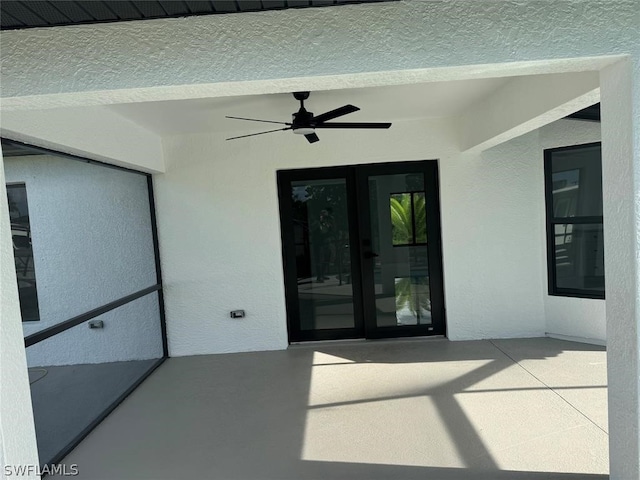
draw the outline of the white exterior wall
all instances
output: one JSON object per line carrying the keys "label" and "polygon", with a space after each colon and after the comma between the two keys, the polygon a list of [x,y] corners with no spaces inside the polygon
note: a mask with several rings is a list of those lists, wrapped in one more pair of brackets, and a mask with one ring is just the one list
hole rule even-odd
{"label": "white exterior wall", "polygon": [[544,243],[540,241],[540,229],[544,213],[540,203],[544,196],[543,178],[537,155],[539,149],[538,132],[533,132],[478,154],[463,154],[441,161],[441,213],[443,228],[443,266],[444,270],[448,337],[453,340],[544,336],[545,326],[543,303]]}
{"label": "white exterior wall", "polygon": [[[576,298],[548,295],[546,285],[547,280],[545,276],[544,313],[546,320],[546,331],[549,336],[601,344],[606,344],[606,329],[605,300]],[[601,123],[573,120],[562,120],[548,125],[540,129],[540,137],[541,149],[539,153],[539,163],[542,167],[544,149],[596,142],[601,141]],[[543,236],[542,243],[546,245],[546,227],[543,223]],[[546,260],[546,247],[545,248],[545,262]]]}
{"label": "white exterior wall", "polygon": [[[564,120],[478,154],[458,154],[454,150],[452,121],[442,120],[412,126],[421,132],[413,135],[408,124],[399,122],[383,135],[367,132],[327,134],[323,131],[321,143],[310,145],[289,132],[221,144],[221,136],[211,135],[174,136],[165,140],[168,172],[155,178],[171,356],[242,351],[286,348],[286,322],[276,177],[276,170],[406,160],[439,159],[445,298],[447,313],[447,337],[453,340],[542,336],[548,333],[603,342],[605,338],[604,301],[548,296],[547,289],[543,148],[599,140],[599,125]],[[248,316],[240,321],[227,318],[230,309],[246,309]],[[420,142],[402,142],[401,136],[409,133]]]}
{"label": "white exterior wall", "polygon": [[[603,145],[607,291],[607,319],[611,444],[611,479],[639,478],[639,346],[640,290],[638,255],[640,223],[637,216],[640,181],[640,6],[636,0],[618,1],[550,2],[542,1],[514,2],[394,2],[390,4],[235,15],[151,22],[52,29],[46,34],[37,29],[3,35],[3,108],[46,108],[54,106],[114,103],[121,102],[351,87],[479,76],[583,70],[601,70],[603,109]],[[202,193],[195,200],[218,199],[204,183],[226,188],[217,178],[197,179],[187,172],[168,176],[180,186],[166,198],[182,198],[180,192],[193,188]],[[193,149],[206,148],[211,152],[192,152],[196,163],[212,158],[243,162],[237,155],[228,155],[221,142],[201,141]],[[212,346],[239,342],[238,327],[233,325],[192,344]],[[242,280],[222,288],[233,295],[224,300],[238,300],[243,282],[254,288],[258,282],[232,276],[218,280]],[[176,348],[186,338],[202,333],[204,318],[187,319],[195,332],[176,339]],[[211,312],[179,305],[183,299],[176,295],[174,309],[207,315]],[[604,68],[597,55],[629,55],[608,60],[612,64]],[[185,272],[173,277],[175,288],[189,281]],[[281,148],[279,143],[265,148],[261,160]],[[170,140],[169,151],[178,159],[179,141]],[[202,291],[186,299],[205,298],[211,291]],[[216,273],[197,271],[212,286],[208,278]],[[164,208],[175,211],[181,207],[165,203]],[[256,294],[249,288],[240,300]],[[208,220],[203,229],[216,229]],[[213,266],[206,258],[202,265]],[[309,56],[309,41],[314,54]],[[313,159],[305,150],[304,158]]]}
{"label": "white exterior wall", "polygon": [[[26,358],[20,323],[20,307],[15,274],[12,242],[3,239],[11,237],[9,209],[6,201],[0,201],[0,240],[0,264],[2,268],[0,272],[0,463],[4,467],[0,475],[5,479],[4,465],[39,465],[28,375],[26,375]],[[2,167],[3,159],[0,151],[0,199],[6,198],[4,171]],[[22,478],[33,480],[40,477],[33,473]],[[4,266],[10,265],[11,269]]]}
{"label": "white exterior wall", "polygon": [[[156,283],[155,265],[146,177],[139,175],[52,156],[39,155],[5,158],[6,183],[22,183],[26,184],[39,307],[41,321],[23,322],[23,329],[26,336],[150,286]],[[153,294],[107,313],[97,318],[105,323],[104,329],[90,330],[86,324],[75,327],[62,334],[28,348],[27,353],[29,366],[89,363],[156,358],[162,357],[161,339],[157,297]]]}
{"label": "white exterior wall", "polygon": [[[19,30],[3,33],[2,93],[3,109],[44,108],[268,93],[413,83],[501,75],[496,64],[517,64],[515,75],[591,70],[595,58],[575,58],[638,52],[638,4],[636,0],[596,1],[478,1],[408,1],[389,3],[223,15],[65,27],[50,29]],[[355,80],[349,74],[368,74]]]}
{"label": "white exterior wall", "polygon": [[[304,139],[289,132],[225,142],[222,135],[191,135],[165,138],[166,173],[154,176],[170,354],[174,356],[241,351],[282,349],[287,347],[286,318],[276,175],[276,170],[391,161],[434,159],[451,155],[452,131],[449,122],[400,122],[384,134],[367,132],[322,132],[322,142],[311,145]],[[228,318],[231,309],[246,309],[247,318],[236,320]],[[405,142],[407,134],[416,141]]]}
{"label": "white exterior wall", "polygon": [[65,109],[51,109],[43,111],[23,111],[3,112],[1,126],[2,135],[7,138],[65,153],[87,157],[86,152],[91,152],[90,158],[94,160],[153,173],[164,171],[161,137],[104,106],[99,106],[92,109],[77,108]]}
{"label": "white exterior wall", "polygon": [[[610,479],[640,478],[640,248],[640,42],[636,44],[635,58],[628,58],[601,71],[602,105],[603,204],[605,243],[605,266],[606,288],[608,402],[610,437]],[[640,4],[635,18],[640,25]]]}

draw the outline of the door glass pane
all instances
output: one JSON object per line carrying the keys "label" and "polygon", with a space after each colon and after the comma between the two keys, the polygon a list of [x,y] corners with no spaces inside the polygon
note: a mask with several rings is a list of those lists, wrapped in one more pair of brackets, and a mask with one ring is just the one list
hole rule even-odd
{"label": "door glass pane", "polygon": [[369,176],[370,216],[372,232],[371,245],[373,256],[373,271],[374,277],[376,326],[384,327],[431,324],[431,306],[429,284],[424,175],[420,173],[416,174],[406,174]]}
{"label": "door glass pane", "polygon": [[324,179],[292,182],[293,219],[296,256],[296,270],[301,330],[355,328],[354,307],[350,253],[350,241],[348,223],[346,179]]}
{"label": "door glass pane", "polygon": [[603,224],[598,224],[554,224],[555,243],[556,284],[558,288],[589,290],[604,293],[604,257]]}

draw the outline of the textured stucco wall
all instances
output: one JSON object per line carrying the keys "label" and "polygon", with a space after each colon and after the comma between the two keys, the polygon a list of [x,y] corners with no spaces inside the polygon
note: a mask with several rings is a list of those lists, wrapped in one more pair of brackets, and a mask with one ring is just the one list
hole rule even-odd
{"label": "textured stucco wall", "polygon": [[89,329],[87,324],[80,325],[32,346],[26,349],[28,367],[58,365],[68,365],[151,359],[162,357],[162,341],[157,293],[152,293],[100,316],[94,319],[104,321],[104,329]]}
{"label": "textured stucco wall", "polygon": [[[545,277],[544,309],[546,321],[546,330],[549,335],[579,339],[604,344],[606,340],[606,329],[605,300],[587,299],[556,296],[551,296],[547,294]],[[543,149],[552,148],[596,142],[601,140],[601,132],[600,123],[571,120],[562,120],[548,125],[540,129],[540,137],[539,166],[543,165]],[[546,241],[546,230],[543,225],[543,242]],[[544,200],[541,205],[544,209]]]}
{"label": "textured stucco wall", "polygon": [[[444,270],[448,336],[452,340],[537,336],[550,332],[578,338],[605,340],[604,301],[547,296],[547,290],[543,148],[599,140],[599,125],[563,120],[479,154],[458,154],[454,149],[452,121],[430,122],[421,126],[423,140],[416,144],[397,141],[396,135],[409,132],[401,122],[384,134],[362,132],[352,135],[337,132],[312,147],[285,133],[272,136],[225,143],[215,135],[174,136],[165,140],[169,170],[165,175],[156,176],[163,267],[172,355],[281,348],[286,344],[286,331],[275,175],[277,169],[401,160],[439,158]],[[251,315],[241,322],[227,319],[228,310],[245,307]],[[188,254],[179,246],[186,241]],[[199,234],[183,236],[185,230]],[[198,282],[191,281],[197,271]]]}
{"label": "textured stucco wall", "polygon": [[97,106],[92,108],[51,109],[36,111],[3,111],[0,123],[0,132],[3,137],[65,153],[75,154],[86,158],[153,173],[162,172],[164,167],[161,137],[104,106]]}
{"label": "textured stucco wall", "polygon": [[[95,92],[92,98],[98,102],[111,102],[108,90],[125,89],[122,101],[142,101],[158,94],[167,99],[176,92],[172,87],[183,85],[199,86],[217,84],[206,93],[212,94],[227,82],[264,81],[276,90],[280,79],[385,71],[554,59],[638,52],[638,4],[635,0],[615,1],[553,2],[532,0],[525,2],[488,2],[466,1],[434,2],[411,1],[383,4],[344,6],[336,8],[292,10],[101,25],[62,27],[57,29],[2,32],[2,98],[57,94],[62,104],[71,92]],[[20,104],[5,101],[5,107]],[[560,61],[555,67],[561,72],[563,67]],[[159,87],[154,92],[144,87]]]}
{"label": "textured stucco wall", "polygon": [[[311,146],[288,133],[224,143],[218,135],[188,135],[165,138],[168,172],[155,178],[171,356],[284,348],[286,344],[286,321],[275,171],[283,169],[401,160],[440,159],[442,229],[448,336],[453,340],[545,335],[544,297],[546,290],[543,171],[538,131],[477,155],[456,153],[451,120],[414,123],[399,122],[383,135],[369,132],[323,134],[321,143]],[[228,319],[228,310],[245,307],[249,316],[242,320]],[[416,142],[401,142],[402,135],[412,135]]]}
{"label": "textured stucco wall", "polygon": [[[146,180],[144,176],[57,157],[40,155],[5,159],[6,182],[26,183],[40,314],[41,321],[23,323],[24,333],[28,335],[156,283],[151,224]],[[97,363],[109,361],[156,358],[161,356],[158,308],[146,298],[103,315],[105,330],[89,330],[86,324],[78,326],[59,336],[27,349],[29,365],[51,365],[71,363]]]}
{"label": "textured stucco wall", "polygon": [[[5,269],[5,265],[14,265],[12,243],[3,239],[11,237],[9,211],[6,201],[0,201],[0,237],[3,241],[0,246],[0,263],[3,267],[0,271],[0,463],[3,467],[2,477],[4,478],[4,465],[38,465],[38,456],[28,377],[26,373],[26,360],[21,325],[21,317],[15,271],[13,267]],[[0,154],[0,199],[6,198],[6,194],[2,154]],[[35,474],[23,478],[36,479]]]}
{"label": "textured stucco wall", "polygon": [[600,123],[560,120],[524,136],[517,138],[479,154],[464,154],[445,159],[440,163],[443,230],[444,269],[447,304],[448,337],[454,340],[488,338],[536,336],[547,334],[600,343],[606,342],[605,301],[565,297],[549,296],[547,289],[546,238],[543,149],[600,141]]}
{"label": "textured stucco wall", "polygon": [[449,338],[456,340],[491,338],[543,336],[545,331],[544,313],[542,300],[544,253],[544,243],[540,241],[540,227],[544,211],[540,207],[540,199],[544,194],[542,173],[536,154],[539,150],[538,132],[533,132],[478,154],[463,154],[441,161],[441,185],[444,271],[447,306],[447,328]]}
{"label": "textured stucco wall", "polygon": [[603,202],[605,234],[605,255],[607,338],[607,371],[608,375],[611,479],[640,478],[640,227],[640,54],[604,69],[601,73],[602,108]]}
{"label": "textured stucco wall", "polygon": [[[396,122],[391,130],[383,132],[321,132],[321,142],[311,145],[291,131],[227,142],[222,135],[188,135],[165,138],[166,174],[154,176],[170,351],[171,356],[254,350],[283,349],[287,343],[276,170],[283,169],[391,161],[432,159],[452,155],[452,129],[449,121]],[[239,320],[229,319],[229,310],[246,309],[247,317]],[[406,143],[407,135],[415,140]]]}
{"label": "textured stucco wall", "polygon": [[599,101],[599,76],[596,70],[578,74],[572,73],[549,75],[530,75],[514,78],[502,88],[485,97],[467,109],[460,117],[460,146],[463,151],[482,151],[561,119],[574,112],[587,107]]}

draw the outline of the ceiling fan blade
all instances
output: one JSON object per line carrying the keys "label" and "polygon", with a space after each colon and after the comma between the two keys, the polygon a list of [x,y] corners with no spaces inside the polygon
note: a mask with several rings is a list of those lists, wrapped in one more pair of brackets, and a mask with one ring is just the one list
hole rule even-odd
{"label": "ceiling fan blade", "polygon": [[287,127],[285,128],[277,129],[273,130],[256,133],[245,135],[227,138],[226,140],[230,140],[242,138],[259,135],[275,132],[279,131],[290,130],[293,128],[291,127]]}
{"label": "ceiling fan blade", "polygon": [[357,107],[349,104],[338,108],[322,114],[318,115],[313,118],[313,122],[317,123],[321,123],[329,120],[355,112],[361,110]]}
{"label": "ceiling fan blade", "polygon": [[287,122],[271,121],[267,120],[255,119],[239,117],[230,116],[226,116],[225,118],[234,119],[244,120],[257,122],[270,123],[288,125],[292,125],[291,123]]}
{"label": "ceiling fan blade", "polygon": [[308,141],[310,143],[314,143],[319,141],[319,137],[314,133],[310,133],[312,134],[306,134],[305,137]]}
{"label": "ceiling fan blade", "polygon": [[388,129],[393,124],[389,123],[345,123],[336,122],[332,123],[326,123],[316,124],[313,128],[324,128],[347,129]]}

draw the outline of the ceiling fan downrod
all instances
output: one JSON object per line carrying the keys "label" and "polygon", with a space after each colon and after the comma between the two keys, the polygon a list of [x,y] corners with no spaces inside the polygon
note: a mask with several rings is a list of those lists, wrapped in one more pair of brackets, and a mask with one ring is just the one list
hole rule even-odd
{"label": "ceiling fan downrod", "polygon": [[309,95],[308,91],[304,92],[293,92],[294,98],[300,101],[300,107],[299,111],[292,114],[292,129],[293,133],[301,135],[309,135],[314,134],[315,131],[313,123],[313,112],[308,112],[304,106],[304,100],[308,99]]}

